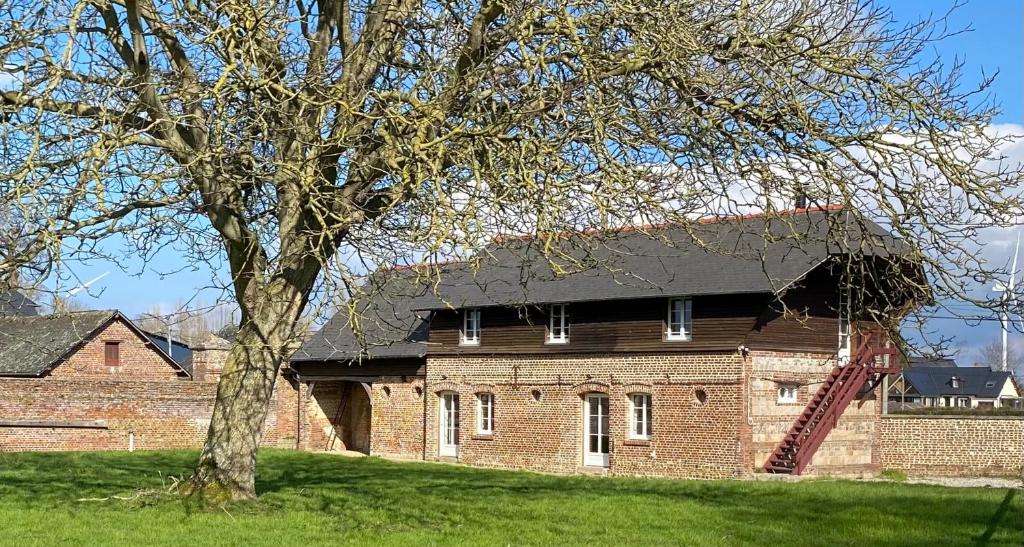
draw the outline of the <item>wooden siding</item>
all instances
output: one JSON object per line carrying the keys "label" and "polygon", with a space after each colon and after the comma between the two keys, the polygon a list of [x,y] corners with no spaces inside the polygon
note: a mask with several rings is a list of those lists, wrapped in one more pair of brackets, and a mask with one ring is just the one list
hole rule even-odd
{"label": "wooden siding", "polygon": [[752,350],[835,352],[838,348],[839,321],[838,316],[839,300],[838,281],[822,268],[807,277],[804,282],[787,290],[782,299],[784,304],[774,301],[764,309],[764,313],[757,319],[744,344]]}
{"label": "wooden siding", "polygon": [[420,358],[382,359],[366,360],[360,363],[353,362],[329,361],[320,362],[314,361],[292,362],[289,366],[300,375],[307,377],[367,377],[390,376],[425,376],[425,359]]}
{"label": "wooden siding", "polygon": [[429,355],[521,353],[548,354],[611,352],[703,352],[719,350],[734,350],[741,344],[769,302],[770,296],[765,294],[694,297],[692,337],[691,341],[664,341],[667,298],[576,303],[569,305],[570,333],[568,344],[546,344],[547,316],[544,308],[485,308],[481,315],[481,341],[479,346],[459,346],[460,312],[452,310],[437,312],[431,321]]}

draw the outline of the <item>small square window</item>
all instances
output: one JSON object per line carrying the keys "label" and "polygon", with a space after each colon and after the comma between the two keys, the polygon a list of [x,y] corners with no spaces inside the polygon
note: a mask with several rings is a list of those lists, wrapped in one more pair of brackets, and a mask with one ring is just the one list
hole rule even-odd
{"label": "small square window", "polygon": [[468,309],[463,311],[463,323],[460,332],[460,345],[480,345],[480,325],[481,313],[479,309]]}
{"label": "small square window", "polygon": [[794,404],[798,402],[798,384],[779,384],[777,392],[777,404]]}

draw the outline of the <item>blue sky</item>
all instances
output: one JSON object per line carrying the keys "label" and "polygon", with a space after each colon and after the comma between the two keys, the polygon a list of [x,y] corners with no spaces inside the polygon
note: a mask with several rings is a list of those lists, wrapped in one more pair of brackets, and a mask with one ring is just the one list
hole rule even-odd
{"label": "blue sky", "polygon": [[[999,74],[992,91],[1003,111],[995,122],[1021,124],[1024,120],[1024,33],[1024,0],[970,0],[963,6],[955,10],[948,19],[950,30],[970,28],[974,31],[953,36],[935,46],[935,53],[950,64],[956,58],[964,60],[964,81],[970,83],[979,81],[983,72],[990,74],[998,69]],[[949,0],[881,0],[879,4],[888,7],[897,21],[915,21],[930,15],[941,16],[957,3]]]}
{"label": "blue sky", "polygon": [[[964,62],[963,79],[965,84],[977,84],[984,75],[998,71],[997,79],[991,89],[992,96],[1002,110],[993,122],[1014,126],[1013,130],[1024,127],[1024,3],[1020,0],[972,0],[952,12],[947,20],[950,30],[973,29],[949,38],[935,45],[933,53],[949,65],[958,59]],[[978,348],[999,337],[999,324],[993,320],[970,324],[962,320],[933,320],[930,326],[946,336],[955,336],[959,350],[957,358],[960,365],[969,365],[977,359]],[[884,0],[879,3],[890,8],[897,21],[911,21],[932,15],[939,16],[946,14],[956,3],[949,0]],[[993,260],[1002,258],[1008,261],[1013,249],[1012,240],[1020,233],[1020,229],[1003,231],[1000,239],[991,245]],[[1011,344],[1024,350],[1024,334],[1012,333]]]}
{"label": "blue sky", "polygon": [[[973,0],[953,12],[948,20],[950,30],[973,29],[934,45],[933,53],[949,64],[960,58],[964,63],[963,75],[965,84],[978,83],[984,74],[1000,72],[991,92],[1002,110],[995,123],[1024,128],[1024,3],[1020,0]],[[210,285],[209,271],[177,271],[180,266],[173,253],[163,253],[140,275],[132,275],[139,267],[129,265],[129,274],[108,263],[78,264],[70,266],[76,276],[84,281],[104,272],[111,272],[87,294],[79,293],[78,301],[89,308],[117,308],[132,316],[159,306],[169,312],[178,301],[193,299],[208,303],[219,295],[218,291],[200,290]],[[998,336],[998,324],[986,321],[978,325],[968,325],[961,321],[939,321],[935,326],[944,334],[957,336],[962,346],[960,360],[964,365],[975,358],[976,348]],[[894,18],[900,22],[912,22],[931,15],[942,16],[955,4],[952,0],[881,0],[879,4],[891,8]],[[1004,249],[1007,256],[1011,247],[1005,243],[1015,237],[1016,231],[1008,231],[993,248]],[[171,275],[161,275],[167,272],[176,272]]]}

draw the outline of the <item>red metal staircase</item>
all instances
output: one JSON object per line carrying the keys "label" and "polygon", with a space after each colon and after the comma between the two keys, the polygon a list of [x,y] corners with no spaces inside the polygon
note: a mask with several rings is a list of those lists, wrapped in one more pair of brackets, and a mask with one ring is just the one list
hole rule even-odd
{"label": "red metal staircase", "polygon": [[[868,382],[872,382],[869,391],[879,384],[886,374],[898,372],[898,367],[888,366],[881,362],[876,362],[876,358],[885,355],[897,355],[897,348],[873,346],[881,339],[876,335],[867,335],[856,353],[847,365],[835,367],[830,375],[791,427],[789,431],[768,459],[763,468],[767,473],[800,475],[810,462],[817,449],[836,425],[840,417],[850,403]],[[889,359],[893,364],[896,359]]]}

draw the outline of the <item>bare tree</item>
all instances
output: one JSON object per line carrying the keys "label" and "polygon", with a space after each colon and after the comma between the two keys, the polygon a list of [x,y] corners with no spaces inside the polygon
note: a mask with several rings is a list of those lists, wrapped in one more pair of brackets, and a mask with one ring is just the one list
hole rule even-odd
{"label": "bare tree", "polygon": [[[925,57],[929,43],[942,37],[941,26],[929,21],[898,28],[884,9],[856,0],[534,2],[367,0],[270,1],[0,0],[0,64],[7,85],[0,94],[1,178],[12,181],[2,204],[32,220],[19,254],[0,263],[7,272],[38,256],[72,259],[109,255],[116,235],[127,253],[143,262],[163,250],[180,253],[185,264],[226,262],[240,311],[239,330],[220,383],[209,434],[192,479],[193,491],[219,499],[253,497],[256,452],[278,369],[294,348],[311,300],[329,302],[332,289],[354,295],[364,274],[397,263],[458,257],[498,234],[534,234],[547,243],[563,232],[655,222],[695,228],[697,217],[786,208],[798,197],[847,207],[849,223],[834,226],[827,239],[843,245],[851,225],[862,232],[870,218],[898,233],[933,284],[894,265],[889,276],[934,299],[967,298],[963,278],[989,279],[993,272],[973,254],[978,227],[1010,222],[1019,210],[1020,167],[998,163],[1004,137],[989,132],[994,106],[959,83],[959,66],[945,67]],[[876,319],[902,316],[882,306]]]}
{"label": "bare tree", "polygon": [[222,304],[194,304],[180,299],[171,309],[165,309],[160,305],[155,305],[148,311],[138,315],[136,322],[142,328],[150,332],[165,335],[169,333],[175,339],[190,345],[204,340],[210,335],[234,323],[232,309]]}
{"label": "bare tree", "polygon": [[[977,352],[977,363],[995,370],[1001,370],[1002,362],[1002,344],[1000,338],[995,338],[980,348]],[[1007,369],[1012,372],[1019,378],[1024,373],[1024,355],[1022,355],[1018,346],[1012,343],[1007,345]]]}

